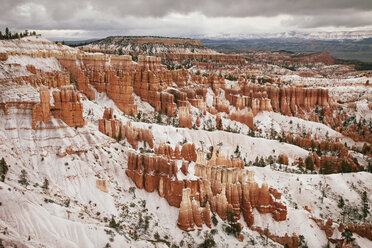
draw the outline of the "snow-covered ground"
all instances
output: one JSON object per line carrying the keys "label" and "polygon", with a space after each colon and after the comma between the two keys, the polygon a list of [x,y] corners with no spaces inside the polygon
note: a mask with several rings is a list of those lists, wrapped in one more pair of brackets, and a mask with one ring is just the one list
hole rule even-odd
{"label": "snow-covered ground", "polygon": [[[155,109],[135,95],[135,102],[146,122],[139,122],[138,118],[125,116],[105,93],[96,93],[96,98],[93,102],[82,96],[84,118],[89,122],[83,128],[70,128],[62,121],[53,117],[48,126],[41,124],[42,130],[32,130],[32,109],[8,105],[7,114],[0,108],[0,158],[4,158],[9,168],[4,182],[0,182],[0,238],[5,248],[11,244],[20,247],[104,247],[109,244],[113,247],[169,247],[173,245],[180,247],[196,247],[203,242],[206,234],[211,233],[218,247],[282,247],[271,241],[266,245],[265,237],[249,229],[241,216],[240,222],[243,226],[244,241],[240,242],[234,237],[225,233],[223,221],[217,216],[218,224],[211,229],[205,228],[188,233],[181,231],[177,226],[178,209],[170,206],[157,192],[151,193],[136,189],[134,182],[126,176],[127,152],[134,149],[126,142],[117,142],[98,131],[98,120],[102,118],[105,107],[112,107],[117,118],[125,123],[130,119],[134,126],[149,128],[153,134],[155,146],[165,141],[173,147],[185,140],[195,144],[197,148],[207,151],[210,146],[220,147],[222,155],[232,155],[238,145],[242,156],[248,162],[260,157],[287,155],[291,164],[296,158],[307,156],[309,152],[299,147],[273,140],[248,136],[249,128],[245,125],[228,119],[228,114],[221,114],[224,127],[230,127],[240,133],[232,133],[224,131],[205,131],[210,126],[216,127],[216,117],[208,113],[200,119],[201,128],[190,129],[155,123]],[[245,170],[254,171],[256,180],[259,184],[266,182],[282,194],[282,201],[288,208],[287,220],[275,223],[270,214],[260,214],[254,209],[255,225],[263,229],[268,227],[271,233],[280,236],[296,234],[303,235],[309,247],[320,247],[327,244],[326,236],[310,217],[322,219],[332,218],[338,224],[344,217],[337,203],[342,196],[347,207],[360,212],[362,192],[367,191],[370,207],[372,203],[372,174],[364,172],[332,175],[300,174],[281,172],[268,167],[246,167]],[[10,55],[7,61],[0,62],[0,79],[30,75],[24,67],[30,64],[44,71],[63,70],[55,58],[31,55],[37,53],[49,53],[57,55],[63,53],[75,54],[78,50],[50,42],[40,37],[26,37],[20,40],[0,41],[0,52],[12,53],[18,51],[19,55]],[[337,138],[352,145],[352,141],[341,134],[322,124],[274,113],[262,112],[254,118],[255,125],[265,136],[273,128],[276,132],[297,133],[310,132],[322,139],[326,137]],[[27,84],[19,85],[3,81],[0,86],[0,103],[11,102],[34,103],[39,102],[38,90]],[[356,87],[357,94],[362,91],[365,78],[351,79],[344,80],[349,86],[336,87],[339,81],[335,82],[330,90],[332,94],[341,90],[347,94],[349,87]],[[358,97],[356,116],[372,119],[368,98]],[[356,244],[362,247],[372,247],[371,241],[354,234]],[[317,81],[325,87],[326,79],[305,79],[290,75],[287,79],[305,80],[309,85]],[[107,180],[109,192],[105,193],[97,188],[95,180]],[[108,226],[112,217],[124,228],[116,230]],[[207,106],[212,106],[214,94],[210,88],[207,93]],[[27,186],[19,182],[22,169],[26,172]],[[192,107],[193,123],[200,111]],[[236,81],[227,81],[228,87],[236,88]],[[336,230],[333,237],[340,238],[341,234]],[[143,227],[144,219],[148,221],[148,228]],[[41,187],[48,180],[48,189]],[[305,211],[305,206],[312,212]],[[371,222],[370,215],[366,221]],[[356,217],[350,214],[349,219]],[[189,177],[197,177],[191,173]],[[358,219],[351,220],[360,223]]]}

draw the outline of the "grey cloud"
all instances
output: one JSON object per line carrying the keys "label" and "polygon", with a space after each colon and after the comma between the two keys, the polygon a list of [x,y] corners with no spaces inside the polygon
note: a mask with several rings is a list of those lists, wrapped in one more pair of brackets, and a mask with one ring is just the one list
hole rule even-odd
{"label": "grey cloud", "polygon": [[[192,21],[174,24],[165,21],[168,16],[175,13],[186,15],[197,12],[209,18],[229,17],[233,18],[252,17],[274,17],[280,15],[288,15],[290,19],[281,23],[289,27],[310,28],[326,26],[345,27],[350,27],[372,25],[366,16],[371,16],[372,10],[372,0],[237,0],[233,1],[229,0],[122,0],[66,0],[62,1],[52,0],[0,0],[2,11],[0,18],[0,25],[2,29],[7,26],[17,29],[36,29],[41,30],[61,29],[95,31],[105,33],[135,28],[147,31],[148,28],[160,31],[185,29],[191,31],[196,29]],[[227,32],[229,27],[226,27]]]}
{"label": "grey cloud", "polygon": [[306,28],[333,27],[345,27],[349,28],[369,26],[372,24],[371,19],[372,15],[372,11],[365,11],[355,12],[343,10],[337,14],[331,15],[322,15],[294,16],[288,20],[282,22],[283,25],[290,26],[295,26],[301,28]]}

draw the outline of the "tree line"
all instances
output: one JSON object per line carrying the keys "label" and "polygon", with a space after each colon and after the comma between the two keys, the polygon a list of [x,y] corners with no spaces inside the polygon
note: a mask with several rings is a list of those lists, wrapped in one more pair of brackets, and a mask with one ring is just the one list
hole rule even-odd
{"label": "tree line", "polygon": [[20,33],[15,32],[13,33],[8,29],[10,28],[6,27],[4,32],[3,34],[0,30],[0,40],[17,39],[29,36],[33,36],[37,35],[35,31],[30,32],[32,31],[25,30],[24,32],[18,32]]}

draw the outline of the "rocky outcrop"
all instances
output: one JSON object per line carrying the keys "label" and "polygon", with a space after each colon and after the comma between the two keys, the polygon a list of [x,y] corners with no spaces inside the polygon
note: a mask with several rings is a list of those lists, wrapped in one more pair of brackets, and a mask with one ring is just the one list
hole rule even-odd
{"label": "rocky outcrop", "polygon": [[188,161],[193,161],[195,162],[197,158],[196,147],[195,149],[195,144],[187,143],[183,145],[181,150],[181,154],[184,159]]}
{"label": "rocky outcrop", "polygon": [[230,115],[230,119],[247,125],[248,127],[253,129],[254,128],[253,119],[253,115],[251,111],[247,111],[249,110],[246,108],[245,109],[234,112]]}
{"label": "rocky outcrop", "polygon": [[278,163],[282,164],[287,165],[289,164],[288,157],[286,155],[282,154],[278,156]]}
{"label": "rocky outcrop", "polygon": [[189,108],[187,107],[180,107],[178,111],[179,119],[179,126],[181,127],[185,127],[191,129],[192,127],[192,116]]}
{"label": "rocky outcrop", "polygon": [[243,79],[239,79],[239,89],[235,90],[229,89],[226,90],[226,97],[237,109],[241,109],[247,107],[251,109],[254,116],[261,111],[271,111],[280,112],[283,114],[291,116],[300,114],[305,111],[308,112],[317,105],[327,107],[331,104],[330,99],[328,94],[328,90],[324,89],[307,88],[299,87],[283,87],[279,88],[272,85],[261,85],[249,83]]}
{"label": "rocky outcrop", "polygon": [[[160,57],[164,60],[171,60],[177,62],[189,61],[193,62],[200,68],[204,66],[204,67],[208,65],[221,65],[243,65],[245,64],[245,60],[243,56],[239,55],[223,54],[214,54],[192,53],[188,53],[190,54],[184,53],[161,53],[156,55]],[[204,61],[208,61],[208,63],[203,63]]]}
{"label": "rocky outcrop", "polygon": [[165,198],[171,206],[179,207],[182,199],[182,191],[185,187],[185,182],[176,179],[178,168],[174,161],[170,162],[162,156],[151,155],[147,154],[138,154],[129,152],[128,155],[128,168],[125,173],[135,182],[138,188],[145,188],[146,191],[151,192],[155,191],[157,189],[160,196]]}
{"label": "rocky outcrop", "polygon": [[187,161],[196,161],[197,157],[197,153],[196,151],[195,144],[187,143],[183,144],[180,151],[179,145],[177,144],[174,149],[171,146],[164,143],[160,143],[158,147],[155,147],[155,154],[160,155],[166,156],[169,159],[174,159],[178,160],[183,159]]}
{"label": "rocky outcrop", "polygon": [[133,89],[129,73],[124,73],[124,75],[120,73],[117,75],[111,70],[106,70],[106,77],[108,82],[106,91],[108,96],[115,102],[116,106],[126,114],[132,116],[137,114],[137,106],[134,104]]}
{"label": "rocky outcrop", "polygon": [[61,89],[53,92],[54,105],[51,109],[53,116],[62,120],[70,127],[81,127],[85,125],[85,121],[83,118],[83,106],[80,100],[80,95],[73,90],[72,86],[62,86]]}
{"label": "rocky outcrop", "polygon": [[217,113],[216,120],[216,127],[218,130],[222,130],[224,129],[223,126],[222,119],[220,115],[218,114]]}
{"label": "rocky outcrop", "polygon": [[70,75],[68,72],[60,71],[44,71],[36,69],[33,65],[29,65],[25,67],[28,71],[32,73],[32,75],[24,76],[13,78],[12,77],[12,81],[17,83],[22,84],[25,82],[27,82],[32,86],[36,88],[42,86],[46,86],[50,89],[51,88],[59,88],[65,85],[70,85]]}
{"label": "rocky outcrop", "polygon": [[148,71],[148,70],[152,71],[156,71],[161,69],[162,67],[161,62],[161,58],[157,57],[149,56],[140,56],[142,55],[138,56],[138,68],[142,71]]}
{"label": "rocky outcrop", "polygon": [[62,86],[60,90],[53,91],[54,106],[50,106],[50,95],[49,91],[46,87],[42,86],[40,88],[40,103],[36,104],[33,108],[32,117],[32,125],[33,129],[39,129],[38,123],[41,121],[46,123],[50,120],[51,116],[63,120],[68,126],[73,127],[81,127],[85,125],[85,121],[83,118],[83,106],[80,102],[80,98],[79,94],[75,92],[71,86],[67,85],[68,86]]}
{"label": "rocky outcrop", "polygon": [[299,247],[300,243],[300,241],[297,235],[294,232],[290,237],[287,233],[283,236],[278,236],[271,233],[270,230],[266,229],[261,229],[263,228],[255,226],[250,228],[255,231],[256,231],[262,235],[266,236],[272,240],[284,246],[291,248],[295,248]]}
{"label": "rocky outcrop", "polygon": [[106,92],[109,97],[113,100],[120,110],[129,115],[133,115],[137,114],[137,107],[134,103],[132,78],[130,74],[129,74],[134,67],[130,56],[113,56],[109,58],[104,55],[80,55],[76,56],[59,58],[59,62],[71,73],[72,78],[76,83],[79,90],[92,100],[95,98],[94,92],[92,86],[94,86],[98,92]]}
{"label": "rocky outcrop", "polygon": [[194,229],[194,219],[192,205],[190,198],[191,189],[187,188],[183,189],[182,196],[182,200],[180,206],[178,220],[177,224],[180,229],[186,231],[193,231]]}
{"label": "rocky outcrop", "polygon": [[357,234],[362,237],[366,238],[371,241],[372,241],[372,224],[368,223],[361,224],[357,224],[349,223],[347,226],[347,228],[351,230],[352,232]]}
{"label": "rocky outcrop", "polygon": [[60,58],[59,61],[66,69],[71,75],[72,78],[76,83],[78,90],[80,91],[88,97],[88,99],[93,100],[95,99],[95,95],[94,91],[92,87],[89,83],[89,79],[87,77],[82,71],[80,67],[78,66],[77,62],[77,58],[74,56],[65,56],[67,57]]}
{"label": "rocky outcrop", "polygon": [[1,52],[0,55],[0,61],[6,61],[8,58],[8,54],[6,53]]}
{"label": "rocky outcrop", "polygon": [[276,201],[276,197],[271,195],[267,184],[264,183],[260,188],[256,182],[249,182],[242,185],[243,193],[242,192],[243,198],[243,214],[244,218],[248,225],[252,225],[254,222],[254,218],[252,214],[252,209],[255,208],[261,213],[272,213],[273,217],[276,221],[282,221],[286,219],[287,213],[287,208],[283,204]]}
{"label": "rocky outcrop", "polygon": [[96,181],[96,185],[97,189],[101,190],[103,192],[107,193],[109,192],[110,182],[106,180],[101,180],[97,179]]}
{"label": "rocky outcrop", "polygon": [[148,129],[133,127],[129,120],[124,126],[120,120],[115,119],[112,108],[108,109],[105,109],[103,116],[103,119],[100,119],[98,125],[99,131],[105,134],[110,137],[117,139],[119,141],[123,139],[127,139],[129,144],[136,150],[138,142],[146,142],[152,150],[154,145],[153,140],[152,132]]}
{"label": "rocky outcrop", "polygon": [[[245,173],[241,159],[230,161],[227,157],[214,154],[208,163],[204,158],[205,154],[200,151],[196,152],[194,144],[186,143],[182,147],[180,153],[178,145],[175,149],[166,144],[160,144],[155,150],[156,155],[128,153],[128,164],[127,175],[134,181],[138,188],[143,188],[149,192],[158,191],[160,197],[164,197],[171,206],[180,207],[178,226],[183,230],[187,231],[194,230],[195,224],[200,230],[204,223],[211,228],[211,212],[219,215],[221,219],[226,220],[228,210],[234,212],[239,216],[242,211],[245,220],[250,227],[254,224],[253,209],[255,208],[261,213],[271,213],[275,221],[282,221],[286,219],[287,209],[280,201],[281,195],[277,190],[270,188],[264,183],[260,188],[254,180],[254,172]],[[180,180],[179,168],[184,176],[191,173],[191,177],[198,177],[194,180],[186,179]],[[189,171],[189,163],[193,163],[193,170]]]}
{"label": "rocky outcrop", "polygon": [[40,95],[40,103],[36,104],[33,108],[32,113],[32,128],[35,129],[39,121],[41,121],[45,123],[50,120],[51,115],[50,108],[50,96],[49,91],[46,87],[42,86],[41,86],[39,91]]}

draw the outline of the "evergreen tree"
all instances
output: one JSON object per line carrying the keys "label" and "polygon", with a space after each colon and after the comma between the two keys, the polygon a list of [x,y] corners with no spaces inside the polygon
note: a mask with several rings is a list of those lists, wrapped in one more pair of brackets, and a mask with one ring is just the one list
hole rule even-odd
{"label": "evergreen tree", "polygon": [[118,142],[122,139],[121,128],[119,128],[119,132],[117,137],[116,138],[117,142]]}
{"label": "evergreen tree", "polygon": [[339,170],[339,172],[343,173],[347,173],[352,172],[352,168],[350,164],[344,160],[343,160],[341,164],[341,166]]}
{"label": "evergreen tree", "polygon": [[19,183],[25,186],[28,186],[29,184],[28,180],[27,179],[27,173],[23,168],[21,171],[21,174],[18,181]]}
{"label": "evergreen tree", "polygon": [[10,33],[8,27],[6,27],[5,32],[5,37],[6,39],[10,38]]}
{"label": "evergreen tree", "polygon": [[109,223],[109,227],[113,228],[117,228],[118,226],[118,225],[115,220],[113,216],[112,217],[112,218],[110,222]]}
{"label": "evergreen tree", "polygon": [[241,231],[241,226],[237,223],[236,218],[236,213],[229,209],[226,211],[227,217],[227,219],[229,226],[226,227],[225,230],[227,234],[232,234],[236,237],[238,237]]}
{"label": "evergreen tree", "polygon": [[369,213],[369,206],[367,193],[365,190],[362,195],[362,199],[363,209],[362,208],[363,217],[364,221],[365,221]]}
{"label": "evergreen tree", "polygon": [[214,241],[213,236],[211,233],[207,232],[206,234],[205,232],[205,239],[203,243],[199,245],[199,248],[211,248],[216,246],[216,242]]}
{"label": "evergreen tree", "polygon": [[162,122],[162,113],[160,109],[159,112],[157,114],[156,118],[157,124],[163,123]]}
{"label": "evergreen tree", "polygon": [[42,188],[46,191],[47,190],[49,189],[49,183],[48,179],[45,178],[43,184]]}
{"label": "evergreen tree", "polygon": [[339,202],[338,203],[338,207],[342,209],[345,205],[345,203],[343,197],[340,196]]}
{"label": "evergreen tree", "polygon": [[345,241],[346,240],[348,242],[352,241],[353,237],[353,235],[350,229],[346,228],[345,228],[344,232],[341,233],[341,234]]}
{"label": "evergreen tree", "polygon": [[5,177],[7,172],[8,172],[8,167],[4,158],[3,157],[0,161],[0,178],[1,176],[0,180],[3,182],[5,181]]}
{"label": "evergreen tree", "polygon": [[314,169],[314,165],[311,157],[309,156],[305,159],[305,163],[306,169],[307,169],[311,171],[315,170]]}
{"label": "evergreen tree", "polygon": [[234,153],[236,158],[240,158],[241,154],[239,147],[239,145],[237,145],[235,150]]}
{"label": "evergreen tree", "polygon": [[265,162],[262,156],[259,161],[259,166],[261,167],[265,167]]}
{"label": "evergreen tree", "polygon": [[326,174],[331,174],[333,171],[333,167],[331,163],[326,160],[325,159],[323,173]]}
{"label": "evergreen tree", "polygon": [[303,235],[299,235],[299,240],[300,242],[299,247],[304,248],[308,248],[308,246]]}

